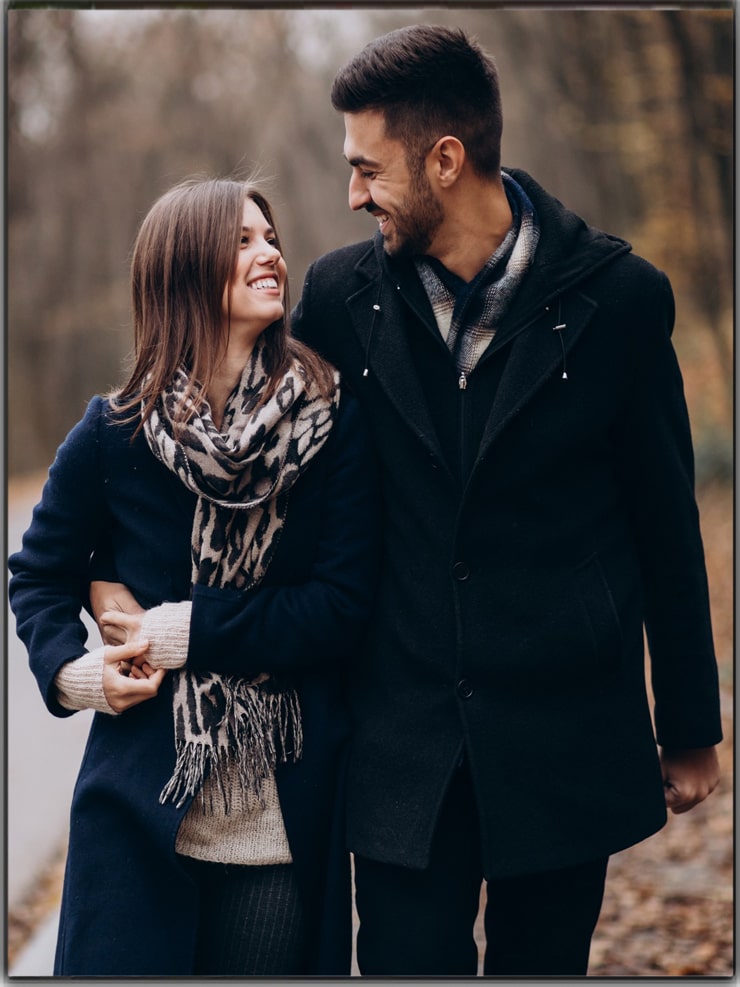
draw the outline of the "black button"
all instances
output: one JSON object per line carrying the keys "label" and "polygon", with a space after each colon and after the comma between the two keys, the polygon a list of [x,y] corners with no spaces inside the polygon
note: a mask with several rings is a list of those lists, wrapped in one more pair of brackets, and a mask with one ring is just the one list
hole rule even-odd
{"label": "black button", "polygon": [[469,576],[469,567],[465,562],[459,561],[452,566],[452,572],[455,579],[459,581],[465,581]]}
{"label": "black button", "polygon": [[473,693],[473,687],[469,680],[465,679],[461,679],[457,684],[457,692],[460,698],[465,699],[469,699]]}

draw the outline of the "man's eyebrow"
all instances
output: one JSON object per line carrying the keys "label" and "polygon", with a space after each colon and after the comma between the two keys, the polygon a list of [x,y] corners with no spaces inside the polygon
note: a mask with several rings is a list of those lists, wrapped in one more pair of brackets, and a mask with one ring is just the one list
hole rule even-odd
{"label": "man's eyebrow", "polygon": [[379,163],[378,162],[360,155],[357,155],[350,158],[344,158],[352,167],[360,166],[377,167]]}

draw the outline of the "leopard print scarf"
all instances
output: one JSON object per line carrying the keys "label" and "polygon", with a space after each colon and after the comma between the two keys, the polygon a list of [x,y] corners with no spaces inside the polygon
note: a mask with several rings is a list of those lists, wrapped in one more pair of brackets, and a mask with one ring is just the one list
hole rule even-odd
{"label": "leopard print scarf", "polygon": [[[258,404],[267,381],[263,340],[259,340],[226,406],[222,428],[217,430],[206,402],[185,424],[175,418],[181,406],[194,407],[187,374],[181,370],[161,396],[143,428],[152,453],[198,496],[191,537],[193,583],[244,591],[258,584],[268,568],[283,529],[291,486],[328,439],[336,414],[340,395],[338,375],[330,400],[307,387],[302,367],[296,361],[268,401]],[[200,790],[207,772],[217,780],[228,808],[229,794],[224,782],[230,760],[235,760],[242,789],[261,798],[262,784],[280,762],[299,759],[302,752],[301,716],[297,693],[288,684],[263,673],[252,680],[184,669],[174,673],[173,690],[176,761],[173,775],[161,793],[160,802],[172,800],[178,808]],[[254,656],[252,667],[259,664],[259,656]]]}

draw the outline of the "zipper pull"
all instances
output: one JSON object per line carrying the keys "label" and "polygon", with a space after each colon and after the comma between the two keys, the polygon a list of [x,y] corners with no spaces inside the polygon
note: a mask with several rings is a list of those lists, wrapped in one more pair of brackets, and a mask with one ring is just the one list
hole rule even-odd
{"label": "zipper pull", "polygon": [[458,385],[460,390],[465,390],[467,386],[467,378],[465,373],[461,371],[458,381]]}

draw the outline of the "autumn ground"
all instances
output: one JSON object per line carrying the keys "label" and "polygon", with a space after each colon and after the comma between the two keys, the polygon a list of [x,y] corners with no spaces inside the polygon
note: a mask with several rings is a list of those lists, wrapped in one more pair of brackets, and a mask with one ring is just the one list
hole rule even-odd
{"label": "autumn ground", "polygon": [[593,942],[589,973],[594,976],[730,976],[734,974],[733,841],[733,724],[732,719],[733,627],[733,494],[728,488],[704,490],[699,496],[712,602],[713,620],[722,687],[724,742],[720,749],[721,785],[707,801],[685,815],[671,816],[664,830],[651,839],[612,858],[603,909]]}
{"label": "autumn ground", "polygon": [[[601,918],[594,937],[589,972],[592,977],[728,977],[734,974],[733,845],[733,736],[732,709],[733,635],[733,494],[729,488],[712,487],[699,494],[711,592],[716,645],[719,659],[723,701],[725,737],[721,750],[722,780],[719,789],[702,805],[686,815],[672,816],[663,831],[648,841],[612,857]],[[10,966],[39,922],[59,903],[63,851],[26,902],[8,915],[8,962]]]}

